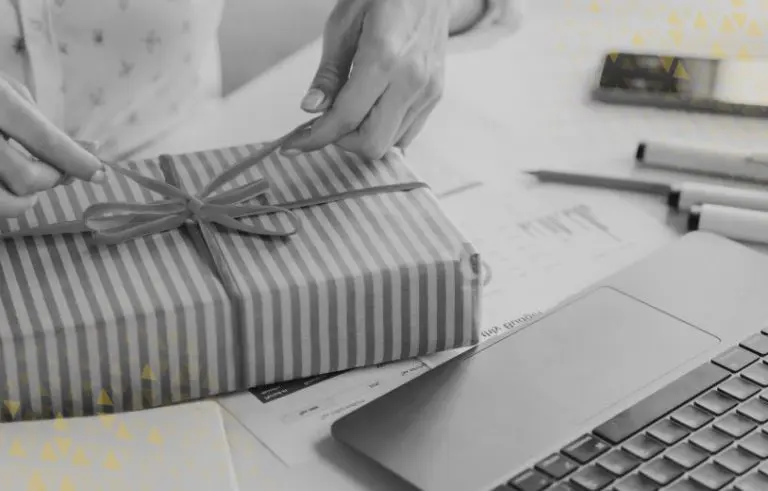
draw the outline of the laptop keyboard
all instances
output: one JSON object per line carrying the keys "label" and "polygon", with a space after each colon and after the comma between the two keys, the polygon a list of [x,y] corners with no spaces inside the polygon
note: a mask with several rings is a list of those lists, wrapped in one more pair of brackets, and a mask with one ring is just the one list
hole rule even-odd
{"label": "laptop keyboard", "polygon": [[494,491],[657,491],[768,491],[768,355],[768,328],[691,371],[566,446],[556,453],[521,473]]}

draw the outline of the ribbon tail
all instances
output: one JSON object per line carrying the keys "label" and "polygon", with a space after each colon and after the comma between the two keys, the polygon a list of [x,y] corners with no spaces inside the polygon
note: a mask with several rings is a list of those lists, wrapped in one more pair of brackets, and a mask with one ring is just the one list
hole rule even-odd
{"label": "ribbon tail", "polygon": [[27,237],[35,237],[53,235],[64,235],[79,234],[90,231],[83,221],[77,220],[50,224],[34,228],[10,232],[0,233],[0,239],[15,239]]}

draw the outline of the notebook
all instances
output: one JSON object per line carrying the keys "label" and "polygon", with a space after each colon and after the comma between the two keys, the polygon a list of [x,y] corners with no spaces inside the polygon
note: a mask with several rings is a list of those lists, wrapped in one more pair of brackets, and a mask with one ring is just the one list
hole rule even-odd
{"label": "notebook", "polygon": [[0,470],[4,488],[34,491],[73,491],[108,490],[162,491],[198,489],[202,490],[237,491],[238,487],[220,409],[214,401],[205,401],[136,412],[80,418],[0,424]]}

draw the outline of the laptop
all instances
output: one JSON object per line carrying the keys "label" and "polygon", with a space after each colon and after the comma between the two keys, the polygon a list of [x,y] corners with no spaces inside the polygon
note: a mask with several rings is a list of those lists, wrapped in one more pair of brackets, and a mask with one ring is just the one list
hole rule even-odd
{"label": "laptop", "polygon": [[655,491],[768,490],[768,292],[768,256],[716,235],[695,231],[624,270],[580,292],[523,327],[474,348],[338,420],[332,427],[332,436],[402,478],[405,487],[431,491],[600,491]]}

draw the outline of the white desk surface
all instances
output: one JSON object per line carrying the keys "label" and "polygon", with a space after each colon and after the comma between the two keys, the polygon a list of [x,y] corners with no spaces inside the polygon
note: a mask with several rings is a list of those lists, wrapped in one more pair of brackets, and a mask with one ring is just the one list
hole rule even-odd
{"label": "white desk surface", "polygon": [[[752,150],[768,151],[768,121],[601,105],[589,102],[588,93],[603,53],[611,49],[660,50],[691,54],[749,56],[768,55],[768,1],[756,0],[551,0],[530,2],[521,30],[489,50],[454,52],[449,59],[446,97],[407,156],[426,179],[448,165],[492,186],[519,178],[521,169],[540,167],[567,167],[632,173],[634,150],[639,139],[679,140]],[[316,42],[239,91],[219,106],[209,109],[150,152],[176,152],[255,142],[279,136],[308,118],[297,107],[316,67],[320,48]],[[405,489],[386,473],[328,441],[318,461],[289,469],[231,417],[226,423],[242,489],[328,489],[341,490],[376,489]],[[637,201],[661,220],[666,214],[664,206],[657,200]]]}

